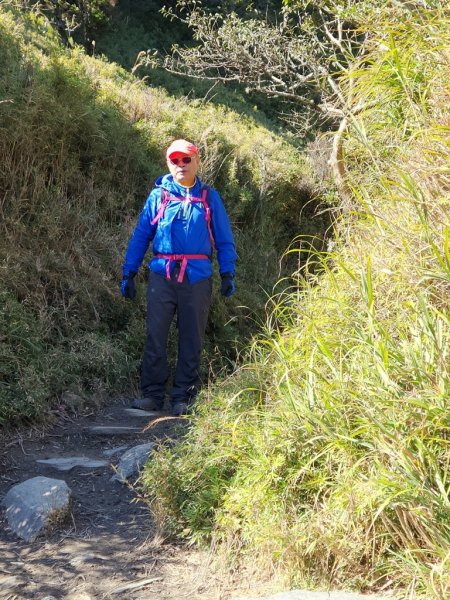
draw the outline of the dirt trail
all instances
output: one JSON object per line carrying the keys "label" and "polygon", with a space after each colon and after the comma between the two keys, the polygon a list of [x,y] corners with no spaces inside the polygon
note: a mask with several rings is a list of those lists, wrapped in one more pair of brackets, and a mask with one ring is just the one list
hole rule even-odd
{"label": "dirt trail", "polygon": [[[11,600],[227,600],[232,598],[261,596],[274,590],[270,582],[261,583],[261,573],[231,573],[212,565],[211,557],[206,553],[169,543],[159,537],[148,506],[139,499],[139,485],[126,485],[111,479],[114,471],[110,464],[100,467],[75,466],[70,471],[60,471],[53,466],[36,461],[56,458],[83,457],[97,460],[106,458],[115,465],[124,449],[150,442],[157,443],[175,437],[188,423],[186,419],[176,419],[163,415],[146,416],[141,412],[128,410],[129,400],[118,398],[95,414],[70,419],[64,413],[52,428],[45,431],[31,430],[0,438],[0,501],[12,486],[39,475],[64,480],[72,491],[73,499],[70,518],[51,532],[31,543],[19,539],[8,526],[4,513],[0,510],[0,598]],[[105,431],[93,432],[91,427],[133,427],[133,432],[104,435]],[[314,593],[302,592],[301,598],[317,597]],[[343,593],[339,600],[349,600]]]}
{"label": "dirt trail", "polygon": [[[127,400],[117,399],[97,414],[73,419],[60,419],[52,429],[45,432],[30,432],[5,439],[0,450],[0,500],[14,484],[39,475],[65,480],[74,494],[70,519],[54,531],[32,543],[26,543],[15,536],[8,527],[4,514],[0,514],[0,596],[11,600],[55,598],[84,600],[95,599],[187,599],[222,600],[230,597],[231,587],[210,574],[208,555],[164,542],[158,536],[148,508],[129,487],[111,479],[113,472],[111,466],[96,468],[76,467],[62,473],[49,465],[35,462],[40,459],[80,456],[105,459],[105,452],[121,446],[131,447],[148,442],[157,442],[173,435],[174,425],[183,421],[168,418],[158,420],[154,426],[146,428],[152,417],[137,417],[126,411]],[[91,426],[135,426],[136,432],[126,435],[100,435],[89,432]],[[110,462],[117,463],[117,455]]]}

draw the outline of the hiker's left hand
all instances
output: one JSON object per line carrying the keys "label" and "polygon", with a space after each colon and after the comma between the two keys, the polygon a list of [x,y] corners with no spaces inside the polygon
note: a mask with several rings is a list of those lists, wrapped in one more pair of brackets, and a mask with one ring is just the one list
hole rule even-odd
{"label": "hiker's left hand", "polygon": [[229,297],[235,293],[236,289],[233,276],[231,273],[225,273],[221,275],[222,280],[221,287],[221,295],[225,297]]}

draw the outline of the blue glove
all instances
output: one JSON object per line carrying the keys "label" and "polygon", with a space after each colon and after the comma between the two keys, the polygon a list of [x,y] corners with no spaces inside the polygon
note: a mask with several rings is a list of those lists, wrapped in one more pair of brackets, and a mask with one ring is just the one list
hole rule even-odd
{"label": "blue glove", "polygon": [[221,295],[225,297],[229,297],[235,293],[236,289],[233,276],[231,273],[225,273],[221,275],[222,280],[221,285]]}
{"label": "blue glove", "polygon": [[120,288],[122,296],[127,299],[133,300],[136,296],[136,289],[134,279],[136,273],[131,271],[128,275],[124,275]]}

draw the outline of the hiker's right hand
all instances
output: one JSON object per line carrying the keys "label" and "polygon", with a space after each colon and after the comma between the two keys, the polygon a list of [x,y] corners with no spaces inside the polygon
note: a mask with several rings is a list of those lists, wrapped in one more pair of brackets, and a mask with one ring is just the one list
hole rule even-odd
{"label": "hiker's right hand", "polygon": [[136,289],[134,279],[136,273],[130,272],[128,275],[124,276],[120,287],[121,293],[124,298],[132,300],[136,297]]}

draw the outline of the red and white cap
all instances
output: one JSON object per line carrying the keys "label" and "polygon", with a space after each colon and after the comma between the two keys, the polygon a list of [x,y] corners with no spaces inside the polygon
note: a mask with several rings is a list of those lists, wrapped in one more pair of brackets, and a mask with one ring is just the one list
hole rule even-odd
{"label": "red and white cap", "polygon": [[166,157],[169,159],[177,154],[196,155],[198,156],[199,154],[198,148],[195,145],[188,141],[183,139],[179,139],[174,141],[173,141],[166,151]]}

